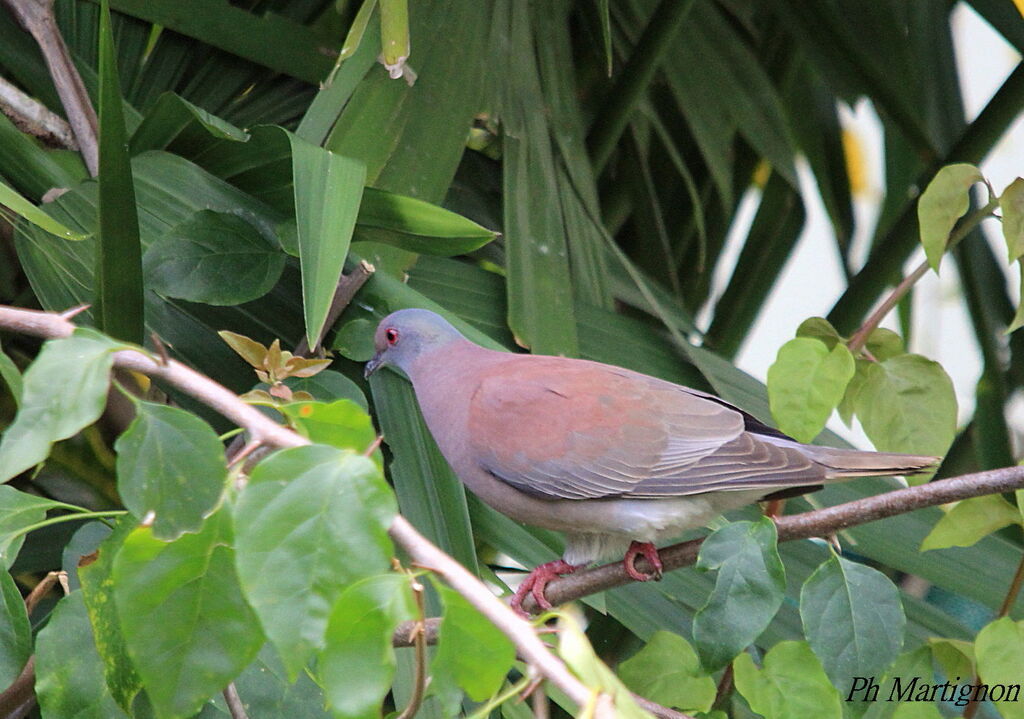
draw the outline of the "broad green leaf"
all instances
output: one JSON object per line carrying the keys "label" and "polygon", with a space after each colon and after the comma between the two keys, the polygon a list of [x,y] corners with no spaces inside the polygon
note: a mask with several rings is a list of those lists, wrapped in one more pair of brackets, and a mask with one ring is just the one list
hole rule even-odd
{"label": "broad green leaf", "polygon": [[995,686],[1000,685],[1006,690],[1007,685],[1020,685],[1020,671],[1024,664],[1024,622],[1016,622],[1008,617],[1003,617],[987,625],[978,633],[975,643],[975,654],[979,676],[984,683],[990,685],[990,699],[1000,715],[1006,719],[1019,719],[1024,716],[1024,705],[1017,701],[999,701],[997,696]]}
{"label": "broad green leaf", "polygon": [[944,166],[930,182],[918,201],[918,217],[920,229],[920,241],[924,248],[929,264],[936,272],[939,268],[949,236],[957,222],[968,210],[970,199],[969,190],[972,185],[983,180],[983,176],[977,167],[966,162]]}
{"label": "broad green leaf", "polygon": [[266,294],[278,282],[287,258],[278,248],[270,244],[251,223],[236,215],[208,210],[202,210],[174,227],[149,246],[142,261],[148,287],[161,295],[214,305],[236,305],[256,299]]}
{"label": "broad green leaf", "polygon": [[[919,355],[905,354],[867,365],[864,379],[859,387],[855,401],[855,411],[867,435],[879,451],[943,456],[956,436],[957,402],[951,381],[942,366]],[[925,481],[919,476],[916,481]]]}
{"label": "broad green leaf", "polygon": [[80,562],[78,573],[93,632],[96,649],[102,661],[102,669],[112,696],[121,708],[130,710],[136,697],[142,689],[142,681],[129,656],[114,599],[115,584],[112,575],[115,558],[137,522],[130,516],[126,516],[119,521],[111,535],[101,543],[92,561]]}
{"label": "broad green leaf", "polygon": [[515,659],[515,650],[509,639],[457,592],[440,583],[434,582],[444,604],[444,613],[439,629],[438,648],[431,665],[431,691],[439,697],[448,715],[456,716],[462,690],[475,702],[485,701],[500,688]]}
{"label": "broad green leaf", "polygon": [[886,576],[874,569],[833,555],[806,580],[800,593],[800,612],[806,637],[829,677],[843,696],[847,695],[854,677],[881,675],[901,651],[906,621],[898,590]]}
{"label": "broad green leaf", "polygon": [[382,574],[359,581],[345,590],[331,610],[326,631],[326,645],[318,657],[317,674],[329,707],[337,717],[356,719],[375,719],[380,716],[381,703],[389,691],[394,673],[395,656],[391,641],[394,629],[400,622],[413,618],[415,610],[408,577],[401,574]]}
{"label": "broad green leaf", "polygon": [[58,603],[45,627],[39,633],[36,644],[35,689],[43,716],[70,717],[77,719],[119,719],[127,716],[115,702],[104,679],[101,660],[97,650],[89,617],[81,591],[76,591],[65,597]]}
{"label": "broad green leaf", "polygon": [[372,358],[375,352],[374,343],[374,336],[376,329],[376,324],[366,318],[356,318],[345,323],[338,330],[331,345],[331,349],[337,350],[342,356],[356,362],[365,362]]}
{"label": "broad green leaf", "polygon": [[[943,715],[934,702],[924,702],[914,701],[897,705],[892,715],[892,719],[943,719]],[[960,698],[953,704],[956,706],[967,706],[967,700]]]}
{"label": "broad green leaf", "polygon": [[876,360],[883,361],[905,353],[905,346],[901,337],[896,333],[885,328],[877,328],[870,333],[865,345],[866,348]]}
{"label": "broad green leaf", "polygon": [[0,377],[6,384],[15,402],[16,407],[20,405],[23,388],[23,381],[21,373],[11,358],[2,350],[2,346],[0,346]]}
{"label": "broad green leaf", "polygon": [[693,619],[693,637],[704,668],[711,673],[725,666],[764,631],[782,604],[785,593],[785,571],[777,550],[777,532],[774,524],[768,517],[754,522],[746,521],[734,522],[711,534],[702,545],[696,567],[701,570],[718,570],[714,588],[705,605],[698,610]]}
{"label": "broad green leaf", "polygon": [[[615,675],[599,658],[575,618],[569,615],[564,614],[559,617],[559,638],[558,647],[559,653],[568,666],[591,691],[610,694],[613,700],[615,716],[621,719],[650,719],[650,714],[639,707],[624,684]],[[586,707],[580,707],[578,716],[586,715]]]}
{"label": "broad green leaf", "polygon": [[973,642],[959,640],[933,637],[929,639],[928,644],[936,664],[946,676],[952,678],[959,677],[966,679],[975,676],[975,651]]}
{"label": "broad green leaf", "polygon": [[410,53],[409,22],[407,0],[379,0],[380,10],[382,61],[392,79],[402,78],[405,64]]}
{"label": "broad green leaf", "polygon": [[353,238],[360,241],[374,241],[389,244],[404,250],[430,255],[451,256],[471,253],[496,238],[498,234],[462,216],[438,206],[418,199],[371,188],[366,188],[360,205]]}
{"label": "broad green leaf", "polygon": [[776,360],[768,370],[767,381],[771,410],[780,430],[802,442],[811,442],[823,429],[828,419],[839,404],[855,371],[854,359],[844,344],[838,342],[830,351],[825,343],[817,339],[799,337],[789,341],[780,348]]}
{"label": "broad green leaf", "polygon": [[70,437],[99,418],[105,405],[113,354],[121,345],[91,329],[79,327],[70,337],[48,341],[36,359],[25,372],[21,405],[13,423],[6,429],[0,442],[0,481],[6,481],[46,459],[52,443]]}
{"label": "broad green leaf", "polygon": [[630,690],[664,706],[676,707],[686,711],[709,712],[715,699],[717,686],[714,679],[701,670],[700,661],[691,645],[682,636],[666,631],[657,631],[640,651],[617,667],[618,675]]}
{"label": "broad green leaf", "polygon": [[[324,698],[322,690],[308,673],[302,671],[294,683],[290,680],[273,647],[268,642],[260,651],[255,661],[233,681],[244,702],[249,717],[293,717],[297,719],[329,719],[330,715],[324,706]],[[231,713],[218,702],[218,708],[229,718]],[[206,717],[205,711],[201,716]]]}
{"label": "broad green leaf", "polygon": [[957,546],[971,546],[984,537],[1006,526],[1022,523],[1021,516],[1017,508],[999,494],[970,498],[959,502],[941,518],[921,544],[920,551]]}
{"label": "broad green leaf", "polygon": [[[340,399],[330,403],[302,401],[279,406],[278,410],[287,416],[300,434],[315,443],[343,449],[350,449],[362,455],[376,441],[377,435],[370,418],[364,409],[349,399]],[[381,466],[380,456],[375,451],[374,460]]]}
{"label": "broad green leaf", "polygon": [[609,0],[596,0],[597,10],[600,23],[603,44],[603,48],[607,66],[607,75],[611,78],[613,67],[613,61],[612,42],[609,7]]}
{"label": "broad green leaf", "polygon": [[140,401],[135,403],[136,417],[116,442],[118,491],[126,508],[136,516],[146,518],[155,538],[166,541],[175,539],[185,532],[196,532],[202,527],[204,519],[219,505],[227,485],[227,470],[223,445],[208,424],[192,413],[170,406]]}
{"label": "broad green leaf", "polygon": [[816,339],[825,344],[828,350],[832,350],[836,344],[840,343],[843,339],[827,319],[820,317],[812,317],[803,321],[797,329],[795,334],[797,338],[809,338]]}
{"label": "broad green leaf", "polygon": [[855,372],[848,384],[844,396],[837,408],[837,412],[842,420],[848,427],[852,426],[856,405],[857,397],[861,387],[867,377],[869,369],[873,363],[865,359],[855,359]]}
{"label": "broad green leaf", "polygon": [[360,161],[339,155],[307,142],[293,135],[289,135],[291,150],[300,263],[302,271],[303,301],[307,340],[311,348],[316,347],[322,334],[327,315],[348,251],[366,179],[366,168]]}
{"label": "broad green leaf", "polygon": [[740,654],[733,663],[735,685],[752,709],[766,719],[790,719],[794,717],[813,717],[817,719],[839,719],[843,716],[840,693],[832,685],[807,643],[800,641],[785,641],[777,644],[765,655],[762,669],[758,669],[748,653]]}
{"label": "broad green leaf", "polygon": [[234,566],[229,512],[221,511],[208,518],[199,534],[187,534],[169,543],[156,540],[148,528],[138,528],[128,536],[113,562],[113,594],[126,644],[133,663],[141,677],[158,719],[193,715],[212,694],[220,691],[253,660],[263,642],[257,618],[242,596]]}
{"label": "broad green leaf", "polygon": [[43,230],[63,239],[76,241],[85,239],[85,235],[70,229],[60,222],[53,218],[44,210],[23,197],[7,184],[0,180],[0,205],[7,207],[14,213]]}
{"label": "broad green leaf", "polygon": [[323,647],[324,633],[332,607],[345,588],[361,578],[387,570],[393,550],[386,531],[396,512],[394,499],[377,466],[359,453],[318,445],[282,450],[257,465],[235,508],[236,561],[242,589],[280,655],[290,677],[294,679],[314,651]]}
{"label": "broad green leaf", "polygon": [[129,157],[116,57],[108,0],[102,0],[100,14],[99,53],[99,106],[98,113],[99,135],[98,212],[98,253],[96,266],[94,315],[98,328],[114,337],[141,345],[144,333],[142,250],[133,176]]}
{"label": "broad green leaf", "polygon": [[11,567],[25,539],[25,529],[43,520],[48,510],[60,507],[59,503],[42,497],[21,492],[9,486],[0,485],[0,561],[5,569]]}
{"label": "broad green leaf", "polygon": [[1006,187],[999,199],[1003,234],[1007,247],[1010,263],[1024,256],[1024,178],[1017,177],[1010,185]]}
{"label": "broad green leaf", "polygon": [[190,149],[188,156],[194,156],[199,147],[209,146],[217,139],[244,141],[249,137],[243,130],[171,92],[162,93],[131,136],[130,151],[133,156],[149,150],[163,149],[174,145],[175,149],[185,145]]}
{"label": "broad green leaf", "polygon": [[33,651],[32,633],[23,598],[10,573],[5,570],[0,570],[0,685],[7,687],[18,677]]}

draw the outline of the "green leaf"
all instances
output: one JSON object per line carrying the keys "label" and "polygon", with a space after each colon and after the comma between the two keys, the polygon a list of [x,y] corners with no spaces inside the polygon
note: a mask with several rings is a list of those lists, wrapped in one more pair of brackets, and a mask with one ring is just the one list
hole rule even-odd
{"label": "green leaf", "polygon": [[20,405],[23,388],[23,381],[21,373],[11,358],[2,350],[2,346],[0,346],[0,377],[7,385],[14,400],[16,407]]}
{"label": "green leaf", "polygon": [[645,645],[636,655],[618,665],[618,674],[629,689],[646,698],[665,706],[675,707],[690,712],[709,712],[714,702],[717,688],[714,679],[702,671],[699,658],[690,644],[682,636],[666,631],[656,631]]}
{"label": "green leaf", "polygon": [[72,336],[46,342],[40,354],[25,373],[21,406],[17,415],[0,440],[0,481],[6,481],[46,459],[52,443],[70,437],[99,418],[105,405],[114,351],[123,348],[117,343],[89,328],[77,328]]}
{"label": "green leaf", "polygon": [[93,561],[79,564],[78,574],[93,630],[96,649],[102,661],[103,673],[114,700],[125,710],[131,710],[135,698],[142,689],[142,682],[129,656],[114,600],[115,584],[112,575],[114,560],[136,523],[134,518],[128,515],[119,521],[111,535],[100,544]]}
{"label": "green leaf", "polygon": [[327,315],[348,251],[366,179],[366,168],[360,161],[338,155],[289,134],[291,146],[300,264],[302,271],[303,301],[307,340],[311,349],[317,347],[323,332]]}
{"label": "green leaf", "polygon": [[774,523],[767,517],[756,522],[744,521],[732,523],[713,533],[702,544],[696,567],[701,570],[718,570],[714,588],[706,603],[694,614],[693,635],[704,669],[710,672],[722,668],[760,635],[772,620],[782,603],[785,593],[785,571],[777,550],[777,533]]}
{"label": "green leaf", "polygon": [[906,352],[903,340],[896,332],[883,328],[877,328],[870,333],[865,345],[866,348],[876,360],[883,361],[902,354]]}
{"label": "green leaf", "polygon": [[827,319],[820,317],[812,317],[803,321],[799,326],[795,334],[797,338],[809,338],[816,339],[825,344],[828,350],[832,350],[837,344],[843,341],[843,339],[838,332]]}
{"label": "green leaf", "polygon": [[396,512],[394,499],[379,470],[370,460],[354,452],[318,445],[282,450],[257,465],[235,508],[237,567],[242,589],[280,655],[291,679],[295,678],[313,652],[321,647],[330,609],[346,587],[364,577],[387,570],[393,550],[386,532]]}
{"label": "green leaf", "polygon": [[1010,263],[1024,256],[1024,178],[1018,177],[1008,186],[1004,190],[999,199],[999,203],[1001,214],[1003,235],[1006,242]]}
{"label": "green leaf", "polygon": [[211,146],[217,139],[244,141],[248,139],[248,134],[239,128],[191,103],[173,92],[164,92],[157,100],[132,135],[130,142],[130,154],[136,155],[146,151],[168,148],[189,148],[188,157],[195,157],[199,148]]}
{"label": "green leaf", "polygon": [[355,719],[374,719],[380,716],[380,707],[391,686],[395,663],[395,656],[391,641],[393,632],[398,624],[413,617],[415,610],[408,577],[400,574],[384,574],[361,580],[344,591],[331,610],[326,631],[326,644],[317,661],[317,672],[329,706],[337,716]]}
{"label": "green leaf", "polygon": [[[243,701],[249,717],[295,717],[299,719],[329,719],[330,715],[324,706],[323,692],[308,673],[302,671],[295,682],[291,682],[270,643],[264,645],[255,661],[233,681]],[[226,707],[223,712],[227,715]]]}
{"label": "green leaf", "polygon": [[142,261],[148,286],[161,295],[214,305],[236,305],[256,299],[266,294],[278,282],[287,258],[280,250],[269,243],[252,224],[236,215],[202,210],[174,227],[150,245]]}
{"label": "green leaf", "polygon": [[100,15],[99,54],[99,98],[98,249],[95,284],[96,299],[94,311],[97,327],[112,336],[142,345],[144,333],[142,251],[133,177],[129,158],[113,35],[111,25],[108,0],[102,0]]}
{"label": "green leaf", "polygon": [[736,688],[754,711],[766,719],[787,719],[804,716],[819,719],[840,719],[843,715],[839,692],[834,688],[806,642],[785,641],[777,644],[765,655],[762,669],[758,670],[749,654],[740,654],[733,663]]}
{"label": "green leaf", "polygon": [[848,384],[842,400],[837,408],[837,412],[842,420],[848,427],[852,426],[858,393],[866,378],[870,367],[873,363],[868,360],[859,358],[855,360],[855,373]]}
{"label": "green leaf", "polygon": [[874,569],[835,555],[819,566],[803,585],[800,596],[800,613],[806,637],[829,677],[843,696],[847,696],[853,678],[880,674],[894,661],[902,646],[906,620],[898,590],[886,576]]}
{"label": "green leaf", "polygon": [[[859,386],[854,404],[856,413],[867,435],[879,451],[943,456],[955,437],[957,416],[957,402],[951,380],[940,365],[919,355],[906,354],[866,365],[864,381]],[[916,481],[927,481],[919,476]]]}
{"label": "green leaf", "polygon": [[1006,526],[1023,523],[1017,508],[999,494],[970,498],[959,502],[941,518],[921,544],[920,551],[958,546],[971,546],[984,537]]}
{"label": "green leaf", "polygon": [[498,234],[462,216],[438,206],[418,199],[366,187],[359,210],[355,230],[355,239],[361,241],[369,240],[389,244],[404,250],[430,255],[447,256],[467,254],[478,249],[496,238]]}
{"label": "green leaf", "polygon": [[323,402],[328,402],[339,399],[349,399],[367,412],[368,403],[361,389],[353,380],[339,372],[331,370],[324,370],[311,377],[289,377],[284,380],[284,384],[294,392],[303,391],[307,392],[317,400]]}
{"label": "green leaf", "polygon": [[[376,440],[377,435],[369,416],[363,407],[348,399],[340,399],[330,403],[302,401],[280,406],[277,409],[288,417],[297,431],[312,442],[342,449],[350,449],[362,455]],[[381,467],[379,456],[375,451],[375,459]]]}
{"label": "green leaf", "polygon": [[168,544],[155,539],[148,528],[142,527],[129,534],[113,562],[113,593],[127,649],[159,719],[192,715],[252,661],[263,642],[257,618],[242,595],[235,572],[229,512],[221,511],[208,518],[199,534],[187,534]]}
{"label": "green leaf", "polygon": [[974,676],[976,672],[974,665],[975,653],[973,643],[967,641],[934,637],[928,639],[928,645],[937,665],[947,677],[962,677],[966,679]]}
{"label": "green leaf", "polygon": [[[1018,303],[1017,310],[1010,324],[1006,330],[1006,334],[1012,333],[1024,325],[1024,300]],[[1024,258],[1018,259],[1018,270],[1020,273],[1020,288],[1024,291]],[[1024,297],[1023,293],[1020,297]]]}
{"label": "green leaf", "polygon": [[4,568],[10,568],[16,558],[25,538],[25,529],[43,520],[47,511],[60,506],[57,502],[16,490],[11,486],[0,485],[0,560]]}
{"label": "green leaf", "polygon": [[23,598],[9,572],[0,570],[0,685],[7,687],[18,677],[33,652],[32,633]]}
{"label": "green leaf", "polygon": [[202,527],[204,518],[211,514],[219,504],[227,486],[227,470],[223,445],[209,425],[197,416],[178,408],[140,401],[135,403],[136,417],[116,442],[118,491],[126,508],[136,516],[146,518],[155,538],[166,541],[175,539],[185,532],[196,532]]}
{"label": "green leaf", "polygon": [[918,217],[920,229],[920,241],[924,248],[930,266],[937,272],[946,249],[948,238],[956,223],[968,210],[970,199],[969,190],[974,183],[984,181],[980,169],[966,162],[944,166],[930,182],[918,201]]}
{"label": "green leaf", "polygon": [[785,343],[779,350],[776,360],[768,370],[767,381],[771,410],[780,430],[801,442],[811,442],[823,429],[828,419],[839,404],[855,371],[854,359],[844,344],[838,343],[830,350],[821,340],[799,337]]}
{"label": "green leaf", "polygon": [[357,362],[365,362],[372,358],[375,352],[374,343],[375,323],[365,318],[355,318],[340,326],[330,348],[338,351],[345,358]]}
{"label": "green leaf", "polygon": [[[994,689],[991,685],[1020,685],[1020,669],[1024,664],[1024,623],[1014,621],[1008,617],[1002,617],[984,627],[978,634],[975,643],[975,653],[979,676],[984,683],[990,685],[990,692]],[[1006,719],[1019,719],[1024,716],[1024,706],[1018,701],[998,701],[994,695],[990,694],[990,699],[1000,715]]]}
{"label": "green leaf", "polygon": [[63,239],[77,241],[85,239],[86,235],[73,231],[60,222],[54,219],[44,210],[23,197],[7,184],[0,180],[0,205],[5,206],[19,216],[45,231]]}
{"label": "green leaf", "polygon": [[82,592],[76,591],[65,597],[58,603],[45,627],[39,633],[36,644],[35,689],[43,716],[72,717],[79,719],[119,719],[127,716],[115,702],[104,680],[101,659],[98,654]]}
{"label": "green leaf", "polygon": [[[615,675],[599,658],[574,617],[564,614],[559,617],[558,627],[559,641],[558,645],[559,653],[568,666],[595,695],[599,692],[611,694],[614,705],[614,715],[620,719],[650,719],[650,715],[639,707],[624,684]],[[587,715],[586,707],[580,707],[577,716]]]}
{"label": "green leaf", "polygon": [[[359,47],[374,10],[377,5],[377,0],[364,0],[350,26],[338,56],[338,64],[342,62],[353,55]],[[337,70],[338,65],[334,68]]]}
{"label": "green leaf", "polygon": [[438,648],[431,666],[431,692],[439,696],[447,715],[456,716],[461,695],[460,688],[474,701],[480,702],[489,698],[500,688],[515,660],[515,650],[509,639],[457,592],[440,583],[434,582],[444,604],[444,613],[439,629]]}

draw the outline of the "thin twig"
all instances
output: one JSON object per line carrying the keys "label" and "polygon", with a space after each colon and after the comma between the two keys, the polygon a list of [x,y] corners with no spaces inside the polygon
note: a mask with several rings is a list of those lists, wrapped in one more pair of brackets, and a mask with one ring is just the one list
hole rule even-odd
{"label": "thin twig", "polygon": [[223,696],[232,719],[249,719],[244,707],[244,705],[234,682],[230,682],[223,691]]}
{"label": "thin twig", "polygon": [[33,37],[39,46],[90,175],[96,176],[98,172],[98,127],[97,116],[80,75],[72,60],[68,49],[60,33],[53,11],[53,0],[2,0],[18,21]]}
{"label": "thin twig", "polygon": [[61,570],[59,571],[51,571],[33,588],[24,601],[26,613],[31,615],[38,603],[55,584],[60,583],[64,590],[65,594],[69,593],[67,578],[67,573]]}
{"label": "thin twig", "polygon": [[29,714],[34,708],[36,704],[36,698],[34,692],[35,677],[34,672],[35,657],[32,655],[14,682],[0,693],[0,716],[4,719],[21,719]]}
{"label": "thin twig", "polygon": [[396,719],[412,719],[418,711],[424,698],[427,674],[426,667],[426,642],[423,629],[425,619],[424,596],[424,586],[412,576],[411,586],[416,606],[417,614],[415,634],[413,641],[414,645],[415,661],[413,687],[413,692],[408,704]]}
{"label": "thin twig", "polygon": [[[926,259],[911,273],[898,284],[884,301],[868,318],[854,334],[846,345],[851,353],[855,354],[864,347],[870,334],[879,326],[881,322],[918,281],[927,273],[930,266]],[[992,199],[989,203],[975,211],[957,226],[948,239],[946,251],[950,251],[960,243],[980,222],[989,217],[998,206],[998,199]]]}
{"label": "thin twig", "polygon": [[[313,349],[314,353],[318,349],[323,337],[335,323],[345,309],[351,302],[355,295],[370,278],[375,271],[374,266],[365,260],[361,260],[358,264],[350,273],[342,275],[337,286],[320,335]],[[311,353],[307,338],[303,336],[295,350],[295,356],[309,356]]]}

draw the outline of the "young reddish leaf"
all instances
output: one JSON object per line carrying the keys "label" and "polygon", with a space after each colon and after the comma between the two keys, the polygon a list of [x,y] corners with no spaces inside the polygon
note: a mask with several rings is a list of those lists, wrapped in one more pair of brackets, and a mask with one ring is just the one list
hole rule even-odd
{"label": "young reddish leaf", "polygon": [[260,343],[245,336],[240,334],[225,330],[218,331],[218,336],[226,343],[248,363],[254,368],[259,369],[263,368],[265,363],[268,352],[268,348]]}

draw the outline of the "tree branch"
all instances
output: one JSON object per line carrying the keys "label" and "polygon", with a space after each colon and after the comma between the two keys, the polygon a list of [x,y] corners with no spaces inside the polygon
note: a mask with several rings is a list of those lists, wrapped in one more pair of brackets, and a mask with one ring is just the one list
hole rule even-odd
{"label": "tree branch", "polygon": [[97,116],[80,75],[71,58],[69,50],[60,33],[53,11],[53,0],[2,0],[17,20],[33,37],[39,46],[90,174],[94,177],[98,171],[98,127]]}
{"label": "tree branch", "polygon": [[[430,568],[442,577],[511,640],[521,656],[543,676],[582,708],[591,698],[591,691],[567,669],[564,663],[550,652],[534,631],[534,627],[516,614],[478,579],[419,533],[409,522],[399,515],[395,517],[389,529],[392,540],[406,551],[414,562]],[[277,424],[218,383],[179,362],[151,356],[133,348],[114,353],[114,366],[136,371],[172,385],[219,412],[250,433],[252,441],[281,448],[309,445],[309,441],[287,428]],[[47,338],[67,337],[75,330],[74,323],[58,314],[0,306],[0,329]],[[612,719],[613,714],[598,709],[597,719]]]}

